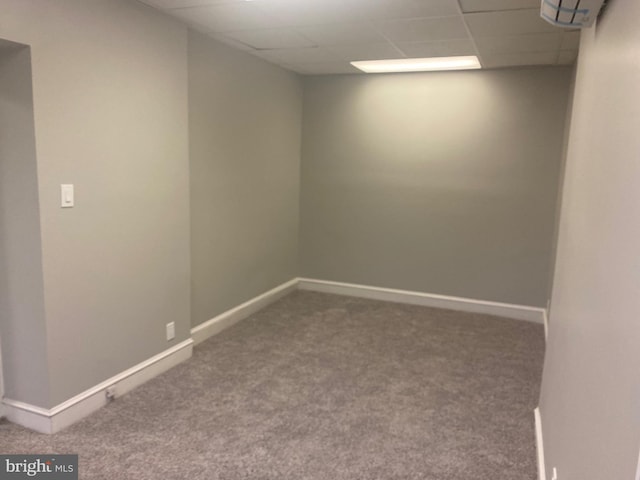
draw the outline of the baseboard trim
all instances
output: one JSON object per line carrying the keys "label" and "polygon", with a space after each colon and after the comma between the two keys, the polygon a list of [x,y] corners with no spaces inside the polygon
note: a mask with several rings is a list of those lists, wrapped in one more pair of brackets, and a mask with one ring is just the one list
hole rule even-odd
{"label": "baseboard trim", "polygon": [[260,310],[291,292],[297,289],[298,279],[295,278],[270,290],[245,302],[238,306],[226,311],[219,315],[191,329],[191,333],[195,346],[200,343],[217,334]]}
{"label": "baseboard trim", "polygon": [[103,407],[109,402],[105,392],[107,388],[114,388],[115,397],[121,396],[191,357],[194,343],[192,339],[188,339],[93,387],[66,401],[50,409],[46,409],[10,399],[3,399],[3,404],[5,417],[10,421],[41,433],[52,434],[60,431]]}
{"label": "baseboard trim", "polygon": [[[295,278],[274,288],[191,329],[192,337],[50,409],[46,409],[7,398],[2,399],[0,410],[9,421],[42,433],[56,433],[105,406],[109,402],[105,393],[108,388],[114,387],[116,397],[120,396],[191,357],[194,346],[238,322],[297,289],[439,308],[493,315],[545,324],[545,336],[548,328],[547,311],[542,308],[434,294],[304,278]],[[542,433],[539,426],[539,412],[536,408],[536,438],[539,438],[538,461],[544,463],[542,444]],[[542,469],[540,480],[546,480]]]}
{"label": "baseboard trim", "polygon": [[298,278],[298,289],[388,301],[468,312],[487,314],[544,324],[544,308],[495,302],[450,296],[361,285],[304,278]]}
{"label": "baseboard trim", "polygon": [[51,420],[49,410],[25,403],[5,398],[3,400],[3,413],[5,418],[9,421],[40,433],[44,433],[48,434],[52,433],[51,428]]}
{"label": "baseboard trim", "polygon": [[545,338],[545,342],[548,341],[549,321],[549,313],[547,309],[544,309],[543,312],[544,330]]}
{"label": "baseboard trim", "polygon": [[546,471],[544,454],[543,437],[541,418],[539,407],[534,410],[535,422],[536,446],[537,455],[538,477],[539,480],[546,480]]}

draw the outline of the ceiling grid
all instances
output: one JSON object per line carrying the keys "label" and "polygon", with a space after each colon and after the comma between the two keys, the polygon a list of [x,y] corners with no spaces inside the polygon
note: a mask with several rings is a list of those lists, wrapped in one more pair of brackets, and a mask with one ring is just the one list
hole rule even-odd
{"label": "ceiling grid", "polygon": [[221,0],[138,0],[182,20],[195,29],[232,46],[248,52],[287,69],[303,74],[359,73],[350,61],[477,55],[484,68],[500,68],[518,66],[572,64],[578,52],[579,32],[555,27],[540,19],[540,0]]}

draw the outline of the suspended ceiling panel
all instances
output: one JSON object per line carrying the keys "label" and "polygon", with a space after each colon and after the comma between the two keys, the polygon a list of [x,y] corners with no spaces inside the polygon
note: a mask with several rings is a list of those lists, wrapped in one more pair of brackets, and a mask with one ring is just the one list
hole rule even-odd
{"label": "suspended ceiling panel", "polygon": [[270,62],[303,74],[360,73],[349,63],[353,61],[438,56],[477,55],[485,69],[533,65],[562,65],[574,63],[577,54],[580,32],[553,27],[539,17],[539,0],[251,0],[138,0],[182,20],[195,29],[232,46],[251,53]]}

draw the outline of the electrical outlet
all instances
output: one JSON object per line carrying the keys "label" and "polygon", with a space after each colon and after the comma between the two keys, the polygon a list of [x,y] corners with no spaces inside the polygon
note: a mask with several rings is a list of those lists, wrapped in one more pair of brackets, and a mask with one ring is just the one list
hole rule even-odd
{"label": "electrical outlet", "polygon": [[175,322],[171,322],[166,325],[166,333],[167,341],[172,341],[175,337]]}
{"label": "electrical outlet", "polygon": [[554,467],[552,472],[552,476],[551,480],[558,480],[557,468]]}

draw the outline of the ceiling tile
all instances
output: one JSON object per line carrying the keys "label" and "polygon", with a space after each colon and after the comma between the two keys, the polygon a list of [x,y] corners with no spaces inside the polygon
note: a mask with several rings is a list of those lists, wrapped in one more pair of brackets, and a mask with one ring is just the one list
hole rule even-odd
{"label": "ceiling tile", "polygon": [[191,23],[188,25],[189,29],[199,32],[210,37],[215,38],[216,33],[210,32],[212,31],[208,28],[202,25]]}
{"label": "ceiling tile", "polygon": [[555,65],[558,57],[558,52],[530,52],[528,53],[518,53],[496,54],[482,55],[482,61],[483,67],[488,68],[506,67],[532,65]]}
{"label": "ceiling tile", "polygon": [[249,46],[239,42],[236,40],[229,37],[225,36],[225,34],[219,34],[208,32],[204,32],[209,36],[214,39],[227,45],[239,50],[253,52],[257,51],[255,49]]}
{"label": "ceiling tile", "polygon": [[314,1],[296,0],[261,0],[252,3],[258,8],[266,14],[279,19],[283,26],[301,26],[334,23],[356,23],[362,20],[363,16],[360,10],[356,8],[353,2],[342,0],[318,0]]}
{"label": "ceiling tile", "polygon": [[514,35],[495,37],[476,37],[475,40],[479,51],[482,55],[486,54],[501,53],[533,52],[556,51],[559,49],[562,41],[562,32],[556,33],[529,34],[519,35]]}
{"label": "ceiling tile", "polygon": [[540,8],[540,0],[460,0],[460,4],[463,12],[467,13],[470,12],[481,12],[507,10],[512,10],[532,8]]}
{"label": "ceiling tile", "polygon": [[558,64],[564,65],[568,65],[573,64],[576,60],[578,54],[578,50],[563,50],[559,52],[558,60]]}
{"label": "ceiling tile", "polygon": [[367,18],[375,20],[385,20],[415,18],[429,17],[448,16],[459,14],[457,0],[358,0],[360,9]]}
{"label": "ceiling tile", "polygon": [[236,3],[231,3],[209,6],[187,8],[171,10],[170,13],[190,23],[202,26],[213,32],[224,32],[248,29],[259,29],[270,28],[280,26],[280,22],[276,19],[269,16],[257,8],[250,2],[243,1]]}
{"label": "ceiling tile", "polygon": [[395,43],[404,42],[425,42],[468,38],[468,33],[460,16],[449,16],[451,17],[430,18],[392,21],[377,23],[376,26],[389,40]]}
{"label": "ceiling tile", "polygon": [[184,20],[193,28],[236,48],[250,52],[270,62],[290,67],[294,65],[310,73],[331,73],[358,72],[348,65],[348,61],[479,54],[484,66],[489,68],[510,66],[573,63],[578,49],[580,32],[573,30],[564,30],[551,26],[539,17],[539,0],[228,0],[137,0]]}
{"label": "ceiling tile", "polygon": [[294,48],[311,47],[316,45],[314,43],[291,29],[287,28],[279,28],[277,29],[251,30],[246,30],[234,32],[226,32],[225,36],[240,42],[256,49],[271,49]]}
{"label": "ceiling tile", "polygon": [[425,42],[403,43],[397,44],[397,47],[401,49],[408,57],[418,58],[423,57],[455,56],[476,55],[476,51],[472,41],[469,39],[459,39],[437,42]]}
{"label": "ceiling tile", "polygon": [[578,50],[580,41],[580,31],[576,31],[572,32],[565,32],[563,38],[561,46],[562,50]]}
{"label": "ceiling tile", "polygon": [[296,27],[295,30],[318,45],[347,45],[367,43],[377,43],[386,41],[380,34],[368,24],[362,23],[360,24],[335,24],[319,25]]}
{"label": "ceiling tile", "polygon": [[526,10],[515,10],[485,13],[473,13],[464,15],[465,20],[474,37],[509,35],[515,35],[531,33],[558,33],[559,29],[551,25],[539,17],[539,9],[528,9]]}
{"label": "ceiling tile", "polygon": [[291,48],[283,49],[263,50],[258,53],[263,58],[281,64],[312,63],[320,63],[341,62],[343,59],[330,50],[322,47],[310,48]]}
{"label": "ceiling tile", "polygon": [[338,74],[357,74],[362,72],[346,62],[332,62],[328,63],[321,63],[297,64],[285,65],[286,68],[304,75]]}
{"label": "ceiling tile", "polygon": [[241,1],[239,0],[138,0],[141,2],[154,7],[164,9],[173,9],[198,6],[221,4],[224,3],[231,3]]}
{"label": "ceiling tile", "polygon": [[331,47],[331,50],[338,56],[347,61],[374,60],[393,59],[404,58],[404,55],[390,44],[386,43],[382,43],[380,44],[373,44],[350,46]]}

